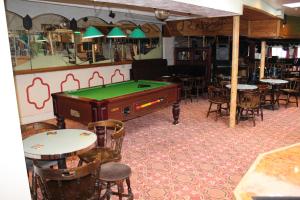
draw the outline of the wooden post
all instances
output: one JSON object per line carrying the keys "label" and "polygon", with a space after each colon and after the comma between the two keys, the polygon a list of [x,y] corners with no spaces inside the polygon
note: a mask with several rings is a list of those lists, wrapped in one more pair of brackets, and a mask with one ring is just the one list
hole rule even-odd
{"label": "wooden post", "polygon": [[231,81],[231,89],[230,108],[230,120],[229,125],[231,128],[235,127],[236,121],[236,110],[237,104],[236,106],[237,100],[237,83],[238,67],[239,47],[239,38],[240,16],[234,16],[233,19],[233,29],[232,48],[232,62]]}
{"label": "wooden post", "polygon": [[96,62],[95,53],[95,44],[92,44],[92,60],[94,64]]}
{"label": "wooden post", "polygon": [[48,37],[50,45],[50,49],[51,55],[54,55],[54,50],[52,40],[52,35],[50,31],[48,33]]}
{"label": "wooden post", "polygon": [[265,60],[266,54],[266,41],[262,41],[261,44],[261,55],[260,70],[260,79],[263,79],[264,77]]}

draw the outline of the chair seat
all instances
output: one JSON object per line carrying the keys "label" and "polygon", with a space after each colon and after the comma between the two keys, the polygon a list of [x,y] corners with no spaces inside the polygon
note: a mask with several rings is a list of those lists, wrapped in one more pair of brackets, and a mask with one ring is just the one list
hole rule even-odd
{"label": "chair seat", "polygon": [[127,178],[131,175],[131,168],[127,165],[119,163],[114,162],[110,162],[101,165],[100,178],[100,180],[105,181],[112,182],[126,179]]}
{"label": "chair seat", "polygon": [[[36,161],[38,166],[40,166],[42,168],[51,168],[49,167],[54,166],[58,164],[57,161],[49,161],[39,160],[41,161]],[[25,159],[27,170],[32,170],[33,168],[33,160],[27,158]]]}
{"label": "chair seat", "polygon": [[225,98],[221,97],[214,97],[216,98],[212,98],[207,101],[217,104],[229,103],[229,100]]}
{"label": "chair seat", "polygon": [[281,89],[282,92],[287,93],[297,94],[299,92],[297,90],[289,89]]}
{"label": "chair seat", "polygon": [[104,163],[113,161],[117,161],[121,160],[121,155],[116,153],[112,149],[108,148],[100,147],[102,148],[98,147],[100,148],[95,148],[85,153],[79,155],[79,158],[83,161],[87,163],[89,163],[95,160],[97,156],[97,155],[101,154],[101,159],[103,164]]}

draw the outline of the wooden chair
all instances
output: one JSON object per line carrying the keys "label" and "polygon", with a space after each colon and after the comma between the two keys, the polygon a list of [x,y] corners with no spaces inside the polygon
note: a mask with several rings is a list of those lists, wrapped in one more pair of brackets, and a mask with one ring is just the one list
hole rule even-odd
{"label": "wooden chair", "polygon": [[[115,162],[121,160],[121,155],[122,143],[125,135],[124,124],[123,122],[115,120],[106,120],[104,121],[100,121],[88,124],[88,128],[95,131],[97,133],[101,128],[104,132],[105,140],[103,147],[98,147],[86,153],[79,155],[80,159],[79,165],[82,165],[82,162],[88,163],[94,160],[98,156],[96,155],[101,155],[102,161],[101,172],[99,178],[102,184],[101,189],[105,188],[106,190],[103,198],[111,199],[110,198],[111,195],[118,195],[120,200],[123,197],[127,197],[132,200],[133,198],[132,190],[130,184],[130,180],[131,170],[129,166],[124,164],[119,163]],[[126,181],[128,193],[125,195],[123,184],[124,180]],[[118,185],[118,191],[116,192],[111,189],[113,185]]]}
{"label": "wooden chair", "polygon": [[[208,117],[210,113],[215,112],[216,114],[216,121],[218,118],[218,116],[222,116],[222,110],[225,110],[227,115],[228,115],[229,107],[229,100],[226,96],[226,92],[224,89],[215,87],[216,86],[208,86],[208,100],[210,103],[210,105],[207,113],[207,117]],[[215,110],[211,110],[211,108],[213,104],[217,105],[217,109]],[[224,108],[221,106],[225,104],[227,106]]]}
{"label": "wooden chair", "polygon": [[192,93],[193,83],[193,79],[189,77],[181,77],[180,79],[181,83],[181,87],[183,96],[183,100],[184,98],[185,100],[189,98],[191,101],[192,103]]}
{"label": "wooden chair", "polygon": [[[116,120],[105,120],[103,121],[93,122],[88,124],[88,128],[89,130],[93,130],[96,134],[100,130],[104,132],[104,146],[99,146],[85,153],[79,155],[80,160],[79,162],[79,166],[82,165],[82,161],[87,163],[91,162],[96,158],[98,154],[101,154],[102,162],[120,161],[121,159],[121,155],[122,145],[125,134],[124,123],[120,121]],[[99,137],[99,135],[96,136]]]}
{"label": "wooden chair", "polygon": [[[285,106],[287,107],[289,103],[296,103],[297,108],[298,106],[298,96],[300,92],[300,78],[286,78],[285,80],[289,81],[286,85],[286,87],[281,89],[280,90],[279,97],[278,95],[279,100],[282,100],[286,102]],[[287,97],[283,99],[280,99],[280,95],[284,95]],[[295,101],[291,101],[290,98],[293,97],[295,98]]]}
{"label": "wooden chair", "polygon": [[42,168],[38,165],[34,165],[34,170],[37,176],[37,181],[42,193],[43,199],[48,200],[92,200],[100,198],[100,183],[99,176],[101,168],[101,157],[97,157],[94,161],[82,166],[74,168],[68,169],[60,169]]}
{"label": "wooden chair", "polygon": [[196,95],[195,95],[198,100],[200,92],[201,90],[202,95],[203,95],[205,91],[205,77],[201,76],[197,77],[195,77],[193,83],[193,88],[195,89]]}
{"label": "wooden chair", "polygon": [[[57,165],[57,161],[52,161],[46,160],[48,161],[36,160],[34,161],[30,159],[26,158],[25,159],[26,165],[29,182],[30,183],[31,181],[31,186],[30,188],[33,200],[34,199],[36,199],[36,183],[35,174],[33,168],[33,164],[34,162],[43,168],[48,168]],[[33,135],[39,133],[52,130],[58,130],[57,126],[49,123],[43,122],[36,122],[34,123],[27,124],[25,125],[21,125],[22,139],[24,139]]]}
{"label": "wooden chair", "polygon": [[[238,112],[237,123],[239,123],[240,119],[243,114],[244,111],[246,111],[246,118],[249,119],[251,118],[253,120],[253,124],[255,127],[255,116],[260,110],[261,116],[262,121],[263,119],[263,111],[260,105],[260,95],[259,91],[255,90],[246,90],[240,92],[238,103]],[[250,116],[249,114],[250,111]]]}
{"label": "wooden chair", "polygon": [[[271,105],[271,98],[270,94],[271,95],[269,87],[267,84],[258,84],[257,87],[258,87],[258,91],[260,94],[260,104],[261,108],[263,108],[267,106],[271,106],[270,105],[274,107],[274,105]],[[263,119],[263,114],[262,116],[262,121]]]}

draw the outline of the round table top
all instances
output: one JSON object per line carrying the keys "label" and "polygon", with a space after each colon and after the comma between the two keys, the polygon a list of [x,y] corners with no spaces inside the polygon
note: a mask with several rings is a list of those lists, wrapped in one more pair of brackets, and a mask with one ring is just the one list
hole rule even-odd
{"label": "round table top", "polygon": [[23,142],[25,157],[33,159],[41,159],[48,160],[64,158],[68,156],[75,155],[79,153],[82,153],[96,146],[97,138],[96,134],[92,132],[84,130],[78,129],[59,129],[61,130],[48,131],[33,135],[23,140]]}
{"label": "round table top", "polygon": [[277,79],[261,79],[260,81],[265,83],[274,84],[284,84],[289,82],[287,80]]}
{"label": "round table top", "polygon": [[[256,85],[242,84],[237,84],[237,89],[240,90],[254,90],[258,88]],[[227,84],[226,87],[230,89],[231,88],[231,84]]]}

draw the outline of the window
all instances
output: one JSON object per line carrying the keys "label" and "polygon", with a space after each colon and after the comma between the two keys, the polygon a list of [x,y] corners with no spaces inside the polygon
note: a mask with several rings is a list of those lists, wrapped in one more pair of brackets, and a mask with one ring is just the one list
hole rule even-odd
{"label": "window", "polygon": [[272,47],[272,56],[278,56],[280,58],[286,58],[287,51],[286,50],[282,50],[284,49],[280,46],[276,47]]}

